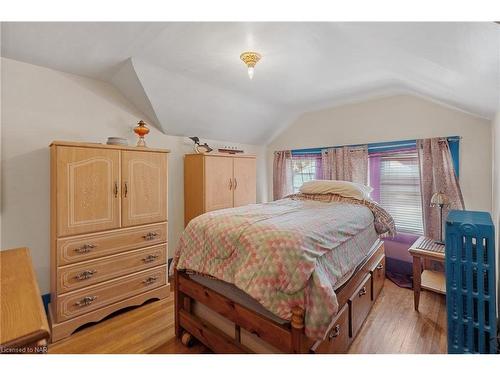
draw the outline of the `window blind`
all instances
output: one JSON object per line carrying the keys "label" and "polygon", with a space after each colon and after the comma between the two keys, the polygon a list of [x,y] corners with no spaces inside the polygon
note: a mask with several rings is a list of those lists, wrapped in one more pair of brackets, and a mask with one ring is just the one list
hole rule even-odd
{"label": "window blind", "polygon": [[421,199],[418,157],[416,152],[401,154],[396,154],[388,156],[382,156],[380,160],[380,204],[393,216],[398,231],[420,235],[423,234],[423,229]]}

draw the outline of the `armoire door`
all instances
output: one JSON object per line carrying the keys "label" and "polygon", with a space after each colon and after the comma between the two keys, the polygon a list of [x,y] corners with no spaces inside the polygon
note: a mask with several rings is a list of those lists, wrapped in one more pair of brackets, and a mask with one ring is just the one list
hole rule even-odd
{"label": "armoire door", "polygon": [[256,203],[256,160],[253,158],[236,158],[234,160],[233,184],[234,196],[234,207],[242,206],[249,204]]}
{"label": "armoire door", "polygon": [[205,159],[205,212],[221,209],[233,207],[233,192],[232,188],[233,166],[233,161],[231,157],[206,156]]}
{"label": "armoire door", "polygon": [[120,228],[120,198],[119,194],[120,174],[120,151],[116,150],[97,149],[81,147],[57,147],[57,156],[56,175],[58,188],[57,195],[57,233],[59,237],[110,229]]}
{"label": "armoire door", "polygon": [[122,151],[122,226],[128,226],[166,221],[167,217],[167,156],[163,153],[132,151]]}

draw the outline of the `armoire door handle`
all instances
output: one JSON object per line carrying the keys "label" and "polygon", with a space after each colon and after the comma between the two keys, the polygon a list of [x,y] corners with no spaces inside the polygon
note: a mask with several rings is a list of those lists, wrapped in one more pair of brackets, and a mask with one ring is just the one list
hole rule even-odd
{"label": "armoire door handle", "polygon": [[118,184],[115,180],[114,187],[114,197],[117,198],[118,196]]}
{"label": "armoire door handle", "polygon": [[229,181],[229,190],[232,190],[233,185],[232,180],[232,178],[230,178]]}
{"label": "armoire door handle", "polygon": [[237,187],[237,181],[235,177],[234,180],[234,191]]}
{"label": "armoire door handle", "polygon": [[128,192],[128,186],[127,182],[124,182],[124,196],[126,199]]}

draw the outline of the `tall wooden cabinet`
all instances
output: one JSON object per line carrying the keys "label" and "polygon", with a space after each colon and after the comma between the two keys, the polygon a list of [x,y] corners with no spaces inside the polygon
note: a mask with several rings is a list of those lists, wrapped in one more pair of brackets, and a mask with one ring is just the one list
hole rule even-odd
{"label": "tall wooden cabinet", "polygon": [[169,295],[167,268],[167,150],[136,148],[87,143],[59,142],[51,143],[51,301],[49,312],[53,342],[68,336],[77,328],[85,323],[98,321],[115,311],[128,306],[138,305],[152,298],[163,298]]}
{"label": "tall wooden cabinet", "polygon": [[215,153],[213,154],[186,154],[184,161],[184,222],[186,226],[191,219],[206,212],[256,203],[256,160],[255,155],[238,154],[234,155]]}

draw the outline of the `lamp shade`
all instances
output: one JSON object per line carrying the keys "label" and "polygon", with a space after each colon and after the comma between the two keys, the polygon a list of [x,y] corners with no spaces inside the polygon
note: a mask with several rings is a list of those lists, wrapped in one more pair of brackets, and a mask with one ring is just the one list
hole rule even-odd
{"label": "lamp shade", "polygon": [[431,207],[436,206],[445,206],[449,204],[449,200],[448,198],[444,193],[440,192],[437,192],[432,195],[430,205]]}

